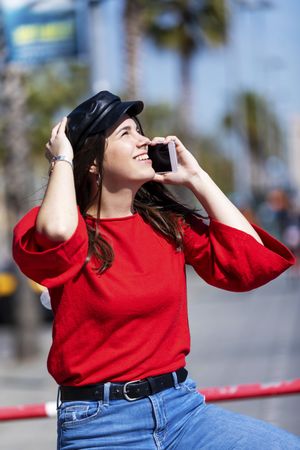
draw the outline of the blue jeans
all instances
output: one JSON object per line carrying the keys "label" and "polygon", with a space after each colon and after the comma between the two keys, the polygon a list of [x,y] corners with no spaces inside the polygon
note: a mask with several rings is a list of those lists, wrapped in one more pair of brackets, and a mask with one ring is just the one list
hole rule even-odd
{"label": "blue jeans", "polygon": [[106,398],[102,401],[89,401],[63,402],[58,409],[58,450],[100,450],[104,449],[115,450],[133,449],[144,450],[152,450],[156,449],[167,450],[227,450],[231,449],[250,450],[293,450],[300,449],[300,438],[264,422],[245,416],[233,413],[212,405],[206,405],[204,397],[198,393],[195,383],[191,379],[187,379],[184,383],[176,384],[175,387],[136,401],[118,400],[109,401],[108,396],[110,382],[106,384],[107,390]]}

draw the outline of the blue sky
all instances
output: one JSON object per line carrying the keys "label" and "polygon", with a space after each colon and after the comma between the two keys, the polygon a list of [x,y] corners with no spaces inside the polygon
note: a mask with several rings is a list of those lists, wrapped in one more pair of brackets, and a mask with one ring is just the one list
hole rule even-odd
{"label": "blue sky", "polygon": [[[299,58],[300,38],[299,20],[300,16],[300,0],[272,0],[272,8],[256,10],[249,12],[236,7],[232,23],[230,41],[227,46],[220,49],[199,53],[193,63],[193,122],[199,130],[214,132],[224,110],[229,103],[232,93],[240,88],[252,88],[264,93],[269,100],[272,107],[286,125],[292,117],[300,112],[300,94],[298,87],[300,76],[300,62]],[[166,51],[158,51],[150,42],[144,42],[140,56],[140,97],[147,102],[166,101],[172,104],[176,102],[179,89],[178,60],[176,54]],[[122,90],[124,79],[124,47],[122,21],[121,19],[123,0],[107,0],[103,3],[101,26],[106,40],[102,45],[101,59],[106,62],[102,66],[102,77],[105,87],[118,92]]]}

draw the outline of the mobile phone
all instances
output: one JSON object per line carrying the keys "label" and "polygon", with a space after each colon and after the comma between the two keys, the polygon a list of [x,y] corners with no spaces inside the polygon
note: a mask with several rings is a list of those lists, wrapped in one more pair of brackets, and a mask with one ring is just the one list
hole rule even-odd
{"label": "mobile phone", "polygon": [[152,166],[155,172],[160,173],[172,172],[176,172],[178,164],[177,159],[176,150],[174,141],[172,141],[167,144],[162,144],[162,143],[151,146],[150,144],[148,147],[148,155],[152,162]]}

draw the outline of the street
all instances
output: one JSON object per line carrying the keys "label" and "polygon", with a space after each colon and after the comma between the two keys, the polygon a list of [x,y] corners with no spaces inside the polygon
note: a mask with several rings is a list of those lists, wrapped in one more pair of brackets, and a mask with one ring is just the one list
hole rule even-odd
{"label": "street", "polygon": [[[208,286],[189,269],[188,274],[189,309],[192,340],[192,351],[188,359],[188,367],[190,374],[197,382],[199,387],[275,381],[300,377],[300,334],[298,322],[300,315],[300,280],[286,274],[264,287],[248,293],[238,294],[224,291]],[[40,337],[43,352],[40,358],[19,365],[13,360],[9,349],[11,345],[12,338],[6,329],[0,329],[0,355],[2,362],[0,370],[1,406],[28,403],[41,403],[45,401],[54,401],[56,397],[56,386],[47,374],[46,367],[47,349],[51,339],[51,332],[48,325],[42,332]],[[0,423],[1,450],[54,450],[56,443],[55,419],[39,419]],[[300,395],[266,398],[268,399],[225,402],[219,406],[260,418],[300,435]]]}
{"label": "street", "polygon": [[[299,327],[300,307],[300,280],[291,277],[289,272],[278,279],[259,289],[246,293],[239,294],[223,291],[206,285],[191,272],[189,276],[189,298],[190,324],[192,339],[192,349],[188,362],[191,376],[197,381],[199,387],[228,385],[246,383],[269,382],[300,377],[300,331]],[[226,408],[262,419],[300,435],[300,395],[287,396],[227,402],[222,404]]]}

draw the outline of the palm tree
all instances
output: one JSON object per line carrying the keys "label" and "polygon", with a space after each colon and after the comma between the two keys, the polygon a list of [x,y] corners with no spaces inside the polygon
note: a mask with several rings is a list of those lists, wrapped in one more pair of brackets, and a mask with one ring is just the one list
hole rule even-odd
{"label": "palm tree", "polygon": [[[2,113],[1,125],[2,145],[5,150],[2,154],[5,182],[5,193],[8,216],[10,224],[15,224],[18,218],[30,208],[31,195],[33,190],[32,179],[32,173],[30,161],[30,150],[26,134],[26,96],[24,88],[24,74],[16,66],[8,65],[2,68],[1,76],[2,86],[0,101],[0,109]],[[40,320],[40,314],[35,299],[25,276],[16,269],[17,289],[14,295],[15,329],[15,343],[17,356],[23,358],[34,355],[39,351],[38,331]]]}
{"label": "palm tree", "polygon": [[189,128],[189,123],[191,99],[191,69],[193,57],[199,50],[203,50],[209,46],[215,47],[226,43],[229,17],[226,0],[204,0],[200,2],[193,0],[163,0],[159,1],[139,0],[126,0],[124,8],[124,18],[126,46],[126,58],[127,62],[125,95],[132,98],[136,96],[138,91],[139,59],[139,49],[144,34],[148,37],[160,48],[172,49],[178,52],[180,57],[181,88],[180,109],[180,120],[183,130]]}
{"label": "palm tree", "polygon": [[158,1],[140,0],[125,0],[123,14],[124,19],[125,37],[126,67],[125,73],[126,79],[125,96],[128,98],[136,98],[138,93],[139,69],[139,52],[141,44],[145,31],[156,16],[161,14],[164,9],[163,2]]}
{"label": "palm tree", "polygon": [[[16,221],[36,203],[32,166],[33,156],[38,160],[44,159],[44,144],[48,139],[54,115],[65,107],[69,109],[75,105],[82,94],[88,90],[87,81],[87,69],[79,65],[68,63],[58,65],[53,63],[47,66],[26,72],[13,64],[3,64],[0,76],[2,87],[0,95],[0,161],[3,166],[3,172],[5,179],[5,200],[10,229]],[[38,352],[39,343],[38,334],[41,319],[40,309],[27,278],[16,269],[17,289],[14,295],[15,343],[16,355],[21,358],[31,356]],[[49,86],[55,86],[51,95],[49,95]],[[65,112],[61,110],[59,117]],[[43,197],[40,191],[38,197]],[[11,232],[7,238],[10,239]]]}
{"label": "palm tree", "polygon": [[190,115],[191,95],[191,71],[193,58],[196,53],[203,50],[209,46],[217,47],[225,43],[227,38],[227,32],[229,24],[229,17],[226,0],[205,0],[201,1],[187,0],[163,0],[159,2],[160,10],[151,16],[149,14],[148,19],[145,23],[145,32],[159,48],[164,48],[173,49],[179,53],[180,59],[181,87],[180,112],[182,127],[188,130],[189,126],[188,123]]}
{"label": "palm tree", "polygon": [[142,2],[138,0],[128,0],[125,2],[124,13],[125,39],[126,51],[126,63],[127,67],[125,72],[126,74],[126,95],[130,98],[135,98],[137,94],[138,72],[138,51],[142,34],[141,33],[141,19],[143,8]]}
{"label": "palm tree", "polygon": [[223,127],[228,131],[232,132],[237,136],[244,148],[248,149],[250,164],[252,187],[263,188],[265,180],[264,165],[267,158],[272,155],[282,157],[283,142],[282,131],[280,125],[276,116],[265,98],[254,92],[250,91],[246,91],[237,94],[233,101],[232,107],[224,116],[222,120]]}

